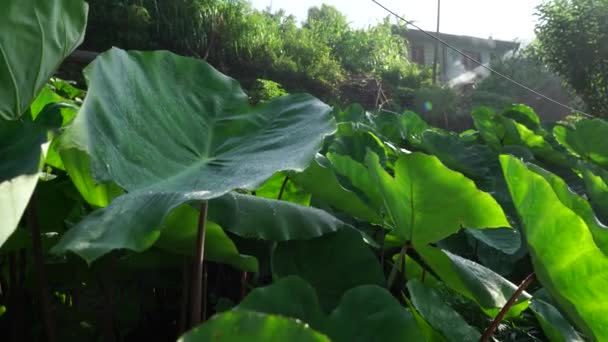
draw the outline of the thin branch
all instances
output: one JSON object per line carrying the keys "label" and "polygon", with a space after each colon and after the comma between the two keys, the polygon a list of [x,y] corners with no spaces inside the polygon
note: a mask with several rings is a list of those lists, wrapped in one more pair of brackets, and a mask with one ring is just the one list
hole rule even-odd
{"label": "thin branch", "polygon": [[201,204],[199,218],[198,230],[196,246],[196,255],[192,275],[192,281],[190,301],[191,306],[190,309],[190,328],[194,327],[200,323],[201,323],[202,311],[202,301],[203,279],[205,233],[208,202],[204,200]]}
{"label": "thin branch", "polygon": [[495,318],[490,325],[484,332],[481,338],[480,337],[480,342],[485,342],[489,341],[494,332],[508,311],[515,303],[519,297],[528,287],[535,279],[535,274],[533,273],[528,275],[513,294]]}
{"label": "thin branch", "polygon": [[39,294],[43,319],[47,341],[52,342],[56,341],[55,325],[51,309],[47,279],[44,266],[44,260],[40,228],[38,224],[36,205],[36,197],[33,196],[28,206],[27,213],[27,223],[30,231],[32,243],[35,269],[35,272],[37,276],[37,286]]}

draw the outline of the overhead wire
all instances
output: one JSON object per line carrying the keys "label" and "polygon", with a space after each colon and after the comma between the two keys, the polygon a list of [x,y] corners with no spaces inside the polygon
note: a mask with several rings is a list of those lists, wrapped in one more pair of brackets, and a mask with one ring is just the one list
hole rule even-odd
{"label": "overhead wire", "polygon": [[376,0],[370,0],[374,3],[398,19],[415,28],[424,34],[428,36],[454,51],[472,62],[506,80],[544,99],[576,113],[579,113],[588,117],[594,118],[595,116],[582,111],[562,103],[531,88],[499,72],[489,66],[484,64],[442,39],[422,29],[411,21],[404,18],[388,8]]}

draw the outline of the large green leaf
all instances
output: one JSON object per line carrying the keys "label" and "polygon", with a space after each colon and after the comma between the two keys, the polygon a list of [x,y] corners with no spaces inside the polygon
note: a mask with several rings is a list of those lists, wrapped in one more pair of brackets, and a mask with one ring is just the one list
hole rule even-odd
{"label": "large green leaf", "polygon": [[[493,271],[481,265],[451,253],[436,248],[428,247],[418,248],[418,251],[427,263],[433,270],[444,282],[450,288],[477,303],[482,310],[491,317],[495,317],[516,290],[517,286]],[[530,296],[525,292],[510,309],[507,314],[507,318],[517,316],[528,307]]]}
{"label": "large green leaf", "polygon": [[528,167],[531,170],[544,177],[551,186],[555,194],[560,199],[561,203],[574,212],[587,223],[586,224],[592,234],[596,244],[604,253],[608,255],[608,231],[604,225],[598,221],[591,206],[586,200],[570,190],[566,182],[552,173],[533,164],[529,164]]}
{"label": "large green leaf", "polygon": [[495,154],[488,146],[478,144],[468,145],[460,138],[455,134],[446,134],[431,130],[427,130],[422,135],[422,139],[420,147],[425,151],[438,157],[444,164],[452,169],[473,177],[480,177],[485,176],[493,165],[491,164],[497,164],[497,159]]}
{"label": "large green leaf", "polygon": [[85,71],[89,89],[79,114],[62,138],[64,148],[74,147],[83,149],[90,155],[92,173],[98,182],[114,182],[129,192],[89,216],[66,234],[55,248],[55,252],[74,251],[90,262],[113,249],[124,248],[141,251],[150,246],[157,239],[162,221],[172,209],[186,202],[216,198],[234,189],[254,189],[276,172],[282,170],[304,170],[321,146],[324,137],[335,130],[334,121],[329,114],[330,108],[313,97],[303,94],[281,97],[255,107],[249,105],[247,97],[236,81],[220,73],[201,60],[181,57],[168,52],[126,52],[116,48],[98,57]]}
{"label": "large green leaf", "polygon": [[386,289],[373,285],[364,285],[352,288],[344,294],[335,310],[328,316],[320,309],[316,293],[310,284],[298,277],[286,277],[269,286],[253,290],[235,309],[239,310],[243,309],[285,316],[297,319],[309,324],[312,328],[324,333],[337,342],[400,341],[418,341],[423,340],[422,336],[411,313],[394,299]]}
{"label": "large green leaf", "polygon": [[218,341],[234,342],[249,341],[277,341],[310,342],[330,342],[330,339],[300,322],[280,316],[270,315],[249,311],[240,310],[238,311],[231,311],[216,315],[207,322],[191,330],[178,339],[178,342],[195,342]]}
{"label": "large green leaf", "polygon": [[217,223],[227,230],[242,237],[275,241],[304,240],[316,238],[328,233],[336,232],[346,224],[322,210],[303,206],[284,201],[274,200],[248,195],[239,194],[233,192],[215,199],[209,202],[209,219]]}
{"label": "large green leaf", "polygon": [[398,341],[423,341],[423,335],[417,325],[411,312],[404,307],[385,289],[375,285],[364,285],[349,290],[343,296],[338,306],[330,315],[330,325],[328,335],[336,341],[350,342],[358,341],[362,342],[373,341],[381,342]]}
{"label": "large green leaf", "polygon": [[291,241],[279,243],[273,255],[273,271],[277,276],[282,277],[296,275],[308,281],[317,291],[322,306],[327,312],[335,307],[342,295],[349,289],[361,285],[372,284],[383,286],[385,281],[383,272],[377,259],[370,249],[363,240],[360,234],[352,229],[344,229],[332,234],[328,234],[316,239],[305,241]]}
{"label": "large green leaf", "polygon": [[81,0],[58,0],[50,1],[28,0],[1,0],[0,5],[0,56],[0,112],[0,119],[9,120],[14,120],[18,118],[29,109],[31,103],[60,64],[83,40],[87,18],[87,4]]}
{"label": "large green leaf", "polygon": [[574,154],[582,158],[593,162],[605,168],[608,168],[608,142],[605,138],[608,134],[608,122],[600,119],[582,119],[576,123],[574,129],[561,126],[555,126],[553,132],[556,140]]}
{"label": "large green leaf", "polygon": [[449,341],[459,342],[470,341],[478,341],[481,335],[476,329],[467,324],[465,320],[446,303],[439,296],[434,289],[427,287],[418,280],[414,279],[408,282],[407,286],[414,306],[427,323],[439,332]]}
{"label": "large green leaf", "polygon": [[395,165],[395,176],[391,176],[380,166],[377,156],[371,152],[367,155],[367,166],[381,190],[386,208],[396,227],[394,233],[402,242],[412,241],[415,246],[421,246],[438,241],[455,233],[462,227],[482,229],[487,228],[510,227],[504,213],[492,196],[477,189],[474,183],[460,173],[450,170],[440,162],[438,158],[421,153],[415,153],[400,156]]}
{"label": "large green leaf", "polygon": [[538,278],[560,307],[589,338],[599,341],[608,340],[608,295],[605,290],[608,285],[608,258],[597,246],[584,219],[562,202],[548,181],[542,176],[530,170],[521,161],[509,156],[501,156],[502,167],[516,208],[522,219],[524,232],[536,274]]}
{"label": "large green leaf", "polygon": [[322,332],[327,332],[327,317],[320,307],[317,295],[313,287],[301,278],[296,276],[289,276],[280,279],[274,283],[268,286],[256,288],[243,299],[234,310],[250,310],[264,313],[284,316],[300,320],[308,324],[313,328]]}

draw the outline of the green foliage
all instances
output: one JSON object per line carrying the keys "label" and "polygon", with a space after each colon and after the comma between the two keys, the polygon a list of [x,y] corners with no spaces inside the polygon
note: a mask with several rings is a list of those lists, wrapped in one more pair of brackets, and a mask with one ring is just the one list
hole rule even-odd
{"label": "green foliage", "polygon": [[[393,107],[400,108],[410,102],[410,97],[400,95],[402,91],[417,87],[430,77],[428,72],[423,72],[409,62],[404,38],[400,33],[405,28],[397,27],[387,20],[366,29],[351,29],[346,17],[333,6],[312,7],[301,26],[297,24],[295,18],[282,12],[255,11],[246,0],[187,0],[179,1],[159,0],[155,1],[125,0],[91,0],[91,18],[84,47],[96,51],[102,51],[114,46],[130,49],[167,49],[180,54],[203,58],[222,71],[229,71],[233,76],[254,87],[253,100],[262,100],[281,93],[265,80],[277,81],[289,92],[307,91],[327,100],[337,98],[341,101],[358,100],[365,96],[371,99],[364,104],[370,108],[378,105],[374,99],[381,88],[392,101]],[[356,89],[360,80],[370,84],[370,88]]]}
{"label": "green foliage", "polygon": [[604,0],[593,1],[587,0],[554,0],[543,4],[538,7],[539,19],[536,28],[538,56],[554,71],[563,78],[577,93],[585,102],[591,112],[598,116],[608,116],[608,1]]}
{"label": "green foliage", "polygon": [[[459,134],[434,127],[413,112],[366,112],[361,104],[335,110],[308,94],[282,95],[253,105],[238,83],[203,61],[166,52],[128,52],[115,48],[100,55],[85,71],[89,89],[85,92],[42,71],[37,79],[29,78],[29,66],[19,64],[14,75],[0,68],[1,79],[0,94],[11,94],[17,85],[31,92],[24,113],[14,108],[0,120],[0,339],[81,341],[86,340],[207,340],[462,341],[479,339],[482,331],[501,340],[603,341],[607,339],[606,256],[608,237],[603,223],[608,187],[604,120],[575,119],[546,128],[531,107],[511,104],[500,111],[480,107],[471,115],[476,128]],[[278,38],[273,43],[299,55],[274,55],[284,68],[299,77],[324,71],[306,61],[332,64],[349,73],[334,53],[347,36],[334,34],[345,27],[342,15],[327,6],[312,10],[304,27],[297,27],[293,18],[262,12],[249,12]],[[208,49],[210,59],[257,45],[237,45],[239,33],[222,26],[225,20],[250,25],[239,2],[224,2],[197,19],[230,40],[213,43],[226,49]],[[201,305],[209,320],[196,328],[195,315],[199,302],[189,293],[190,279],[203,280]],[[153,27],[159,10],[178,9],[173,15],[187,15],[188,2],[158,2],[158,9],[147,11]],[[361,71],[378,76],[390,51],[365,61]],[[195,255],[205,260],[201,277],[188,271]],[[77,44],[68,38],[58,49],[63,54]],[[320,56],[313,53],[315,43],[325,47]],[[450,103],[449,95],[438,95],[436,101]],[[42,63],[59,63],[51,53]],[[335,76],[318,81],[329,87]],[[272,94],[279,91],[275,84],[266,83]]]}
{"label": "green foliage", "polygon": [[284,96],[288,94],[283,88],[280,84],[270,80],[261,79],[257,79],[249,95],[253,103],[257,103],[261,101],[267,101],[272,99],[278,97]]}

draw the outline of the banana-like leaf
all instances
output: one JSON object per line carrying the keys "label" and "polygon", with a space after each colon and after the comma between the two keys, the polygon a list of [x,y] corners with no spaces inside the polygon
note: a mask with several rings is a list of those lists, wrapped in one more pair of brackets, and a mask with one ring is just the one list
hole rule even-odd
{"label": "banana-like leaf", "polygon": [[309,95],[301,94],[281,97],[252,108],[237,82],[214,69],[203,61],[179,56],[166,52],[127,52],[114,48],[98,57],[85,71],[89,89],[79,114],[62,138],[62,146],[79,148],[90,154],[93,177],[100,183],[114,182],[129,193],[117,198],[105,208],[97,210],[64,235],[54,252],[73,251],[90,262],[113,249],[125,248],[140,252],[151,246],[160,234],[159,227],[170,211],[183,203],[216,198],[234,189],[254,189],[279,170],[304,170],[322,144],[324,137],[336,129],[328,106]]}
{"label": "banana-like leaf", "polygon": [[32,102],[61,63],[83,40],[87,19],[88,6],[83,0],[58,0],[50,1],[28,0],[1,0],[0,6],[0,72],[0,120],[16,120],[28,110]]}
{"label": "banana-like leaf", "polygon": [[322,334],[310,328],[301,322],[280,316],[263,314],[251,311],[240,310],[238,311],[230,311],[216,315],[205,323],[189,331],[177,340],[180,342],[195,342],[218,341],[234,342],[245,341],[279,341],[302,342],[332,342],[329,338]]}
{"label": "banana-like leaf", "polygon": [[478,190],[473,182],[460,173],[450,170],[440,162],[438,158],[421,153],[415,153],[400,156],[395,165],[395,176],[391,176],[379,164],[378,158],[372,151],[367,154],[367,167],[381,190],[384,200],[384,204],[396,228],[393,234],[402,242],[411,241],[416,246],[424,246],[429,243],[434,243],[455,233],[462,227],[479,229],[488,228],[510,227],[501,207],[490,194]]}
{"label": "banana-like leaf", "polygon": [[516,208],[522,220],[524,233],[537,277],[560,307],[586,336],[597,341],[608,340],[608,295],[605,290],[608,285],[608,258],[596,244],[584,218],[564,204],[549,182],[541,175],[527,168],[525,164],[513,157],[502,155],[500,161]]}

